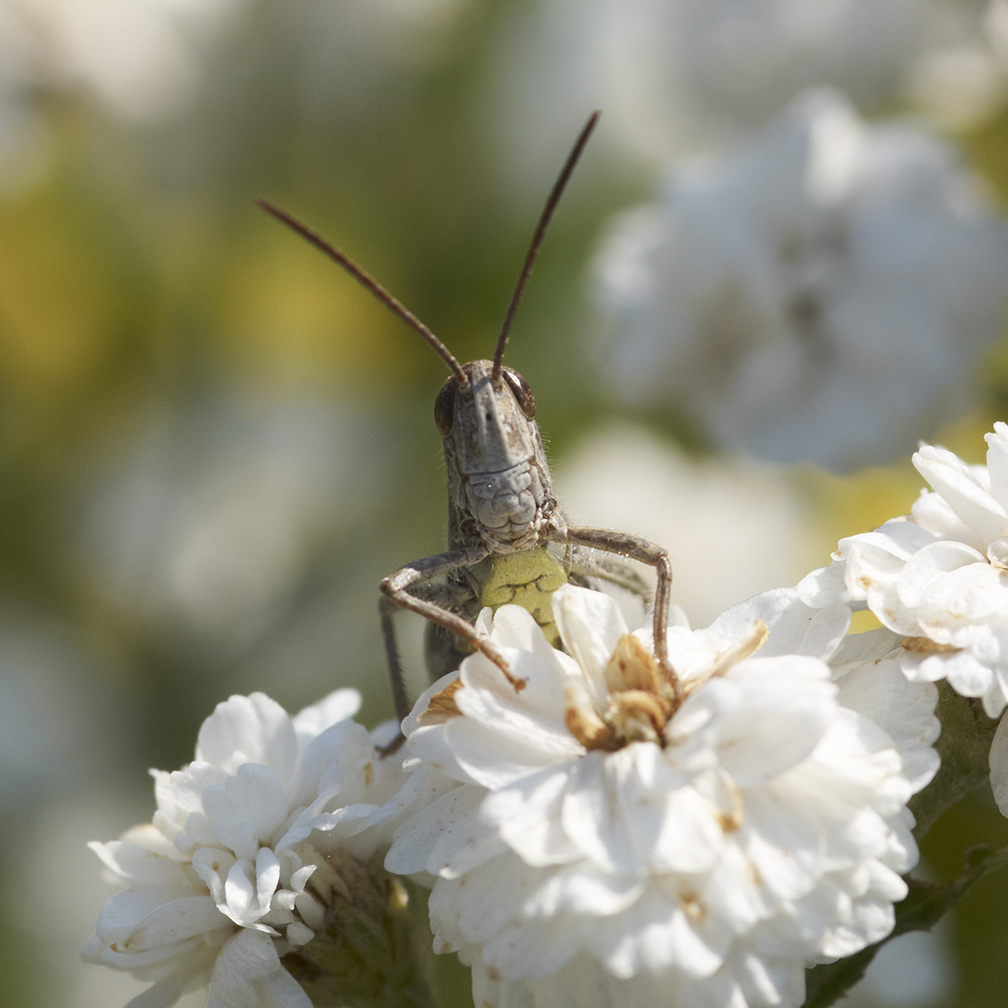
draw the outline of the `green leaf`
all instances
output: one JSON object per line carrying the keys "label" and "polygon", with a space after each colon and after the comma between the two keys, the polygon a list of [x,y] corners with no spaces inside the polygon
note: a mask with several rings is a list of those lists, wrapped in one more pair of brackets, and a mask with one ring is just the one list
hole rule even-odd
{"label": "green leaf", "polygon": [[934,745],[942,761],[934,779],[920,792],[913,797],[909,805],[917,823],[914,832],[919,841],[942,813],[971,792],[986,785],[989,779],[988,755],[998,720],[987,717],[979,700],[960,696],[944,681],[937,683],[939,696],[936,712],[941,723],[941,735]]}

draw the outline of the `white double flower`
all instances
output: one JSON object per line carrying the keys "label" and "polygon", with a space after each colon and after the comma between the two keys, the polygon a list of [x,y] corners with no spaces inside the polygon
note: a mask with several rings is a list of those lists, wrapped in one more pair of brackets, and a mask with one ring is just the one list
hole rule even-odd
{"label": "white double flower", "polygon": [[[668,651],[686,695],[680,707],[657,664],[645,631],[629,634],[613,601],[599,593],[568,586],[554,593],[554,613],[567,654],[551,648],[527,612],[510,606],[480,620],[525,687],[516,691],[494,665],[477,653],[426,693],[404,725],[413,759],[436,768],[457,785],[400,827],[385,865],[392,871],[434,878],[429,911],[438,946],[473,962],[476,999],[499,1005],[799,1005],[807,963],[849,955],[891,931],[894,905],[907,892],[901,877],[918,859],[905,802],[935,773],[934,687],[906,682],[893,661],[842,660],[842,686],[833,683],[826,659],[834,655],[849,623],[846,606],[812,611],[788,591],[767,593],[729,611],[706,631],[670,630]],[[859,711],[843,705],[844,688],[859,697]]]}
{"label": "white double flower", "polygon": [[[862,603],[890,630],[901,637],[901,665],[908,678],[919,681],[946,679],[960,695],[980,698],[989,717],[1000,717],[1008,701],[1008,425],[999,421],[987,436],[987,465],[969,466],[947,449],[926,445],[913,455],[913,463],[933,489],[922,493],[907,516],[890,520],[875,531],[841,539],[831,565],[809,574],[798,587],[803,598],[815,607],[841,602]],[[1001,811],[1008,815],[1008,732],[1003,718],[990,752],[992,783]]]}
{"label": "white double flower", "polygon": [[397,759],[382,759],[377,747],[392,740],[395,728],[387,725],[372,734],[351,719],[361,703],[356,690],[340,690],[292,718],[264,693],[230,697],[202,724],[194,762],[172,774],[155,770],[157,809],[152,823],[136,827],[118,841],[91,844],[114,878],[129,886],[108,900],[84,949],[84,958],[125,970],[153,984],[134,1001],[146,1008],[166,1008],[188,991],[208,985],[208,1008],[242,1005],[263,1008],[311,1008],[311,1000],[280,962],[281,955],[310,941],[324,925],[333,890],[340,892],[339,857],[367,860],[389,839],[394,824],[418,793],[419,778],[408,781]]}

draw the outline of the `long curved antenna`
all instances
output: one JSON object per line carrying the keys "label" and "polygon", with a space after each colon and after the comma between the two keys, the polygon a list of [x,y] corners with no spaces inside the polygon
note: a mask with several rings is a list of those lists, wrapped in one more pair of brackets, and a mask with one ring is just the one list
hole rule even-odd
{"label": "long curved antenna", "polygon": [[374,279],[339,250],[305,224],[264,198],[260,197],[255,200],[260,207],[300,235],[342,267],[401,319],[414,328],[433,348],[446,363],[460,384],[465,385],[468,379],[461,365],[444,344],[431,330]]}
{"label": "long curved antenna", "polygon": [[524,262],[520,276],[505,316],[494,354],[491,380],[496,382],[501,372],[503,355],[514,316],[541,245],[548,225],[573,170],[599,118],[600,111],[596,110],[589,118],[579,135],[549,195]]}

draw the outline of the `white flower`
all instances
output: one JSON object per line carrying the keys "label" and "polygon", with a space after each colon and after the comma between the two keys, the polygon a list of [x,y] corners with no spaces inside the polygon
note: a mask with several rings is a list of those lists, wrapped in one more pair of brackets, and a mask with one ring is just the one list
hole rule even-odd
{"label": "white flower", "polygon": [[938,769],[940,760],[933,746],[940,733],[940,723],[935,714],[938,690],[929,682],[911,682],[902,672],[899,637],[884,629],[846,635],[829,659],[833,680],[838,686],[838,699],[841,704],[857,711],[885,730],[896,744],[903,761],[903,770],[915,794],[931,781]]}
{"label": "white flower", "polygon": [[780,461],[811,460],[838,468],[853,467],[910,447],[926,427],[955,414],[971,390],[970,372],[979,350],[1000,333],[1008,284],[1008,226],[992,212],[979,179],[965,169],[950,145],[906,122],[865,123],[840,95],[821,91],[804,94],[760,137],[718,161],[684,167],[671,176],[662,202],[631,211],[615,223],[599,259],[600,301],[612,324],[605,373],[618,393],[630,400],[684,413],[714,442]]}
{"label": "white flower", "polygon": [[[153,634],[177,649],[180,641],[198,656],[242,653],[268,640],[280,658],[268,659],[269,673],[280,679],[295,664],[303,676],[310,661],[321,680],[330,673],[331,626],[327,623],[324,645],[312,650],[300,623],[297,662],[287,661],[281,615],[303,594],[321,543],[338,543],[358,534],[360,522],[371,515],[376,487],[386,479],[385,457],[362,434],[373,429],[374,417],[350,407],[341,408],[303,397],[257,404],[228,389],[178,408],[149,411],[124,440],[102,446],[88,469],[90,479],[79,502],[78,546],[89,579],[107,605],[142,635]],[[360,616],[348,598],[340,608]],[[355,579],[351,597],[361,596]]]}
{"label": "white flower", "polygon": [[976,127],[998,112],[1008,87],[1008,4],[1003,0],[983,0],[975,4],[945,6],[940,25],[936,24],[929,46],[912,64],[908,89],[914,102],[953,131]]}
{"label": "white flower", "polygon": [[674,626],[669,633],[670,659],[686,694],[680,707],[650,651],[646,630],[629,635],[614,603],[602,594],[565,585],[553,595],[554,615],[568,654],[552,649],[526,611],[508,605],[480,619],[524,686],[516,691],[493,664],[476,654],[425,693],[404,725],[413,759],[436,767],[457,785],[400,827],[386,861],[389,870],[435,877],[429,908],[439,951],[457,950],[474,965],[475,995],[494,1004],[755,1006],[801,1004],[806,963],[848,955],[890,932],[894,904],[907,892],[900,875],[917,861],[906,803],[918,781],[910,782],[898,744],[882,728],[840,703],[824,659],[835,651],[850,619],[846,606],[813,611],[790,592],[769,592],[729,611],[704,632]]}
{"label": "white flower", "polygon": [[116,113],[141,120],[176,108],[194,91],[200,68],[200,44],[221,30],[238,5],[237,0],[91,0],[87,3],[64,0],[16,0],[0,15],[0,48],[18,59],[24,76],[37,86],[88,89]]}
{"label": "white flower", "polygon": [[279,956],[308,942],[323,925],[328,887],[340,887],[326,856],[336,852],[365,862],[389,839],[397,817],[417,794],[416,784],[402,773],[401,760],[380,758],[376,745],[394,738],[394,725],[376,731],[375,738],[351,719],[361,701],[355,690],[340,690],[292,718],[264,693],[233,697],[218,706],[200,729],[195,761],[173,774],[154,770],[157,810],[152,823],[136,827],[118,841],[91,845],[114,877],[129,886],[107,902],[83,951],[85,959],[127,970],[154,985],[130,1003],[138,1008],[166,1008],[185,992],[209,984],[208,1008],[311,1008],[307,995],[281,965]]}
{"label": "white flower", "polygon": [[832,565],[809,574],[799,586],[799,593],[812,605],[863,601],[885,627],[903,637],[901,665],[911,679],[934,681],[945,677],[956,691],[967,697],[981,697],[988,716],[998,717],[1008,701],[1008,426],[999,422],[988,436],[987,466],[969,466],[944,448],[926,445],[913,455],[913,462],[934,490],[922,492],[908,516],[891,520],[874,531],[840,540]]}
{"label": "white flower", "polygon": [[875,107],[885,104],[910,69],[910,61],[928,41],[933,22],[950,6],[946,0],[832,0],[827,4],[791,0],[550,0],[524,6],[510,18],[511,39],[496,47],[500,80],[512,113],[502,152],[522,151],[522,168],[555,145],[555,137],[584,111],[586,98],[605,110],[605,128],[597,143],[615,142],[631,152],[659,162],[699,142],[716,146],[776,114],[795,93],[814,84],[843,88],[855,101]]}

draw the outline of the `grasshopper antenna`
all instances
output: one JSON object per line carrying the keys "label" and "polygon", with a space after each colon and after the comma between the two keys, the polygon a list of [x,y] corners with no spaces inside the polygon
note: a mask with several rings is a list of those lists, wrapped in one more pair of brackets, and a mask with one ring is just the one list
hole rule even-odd
{"label": "grasshopper antenna", "polygon": [[468,384],[468,379],[461,365],[447,347],[430,329],[365,271],[315,231],[265,198],[259,197],[256,201],[259,206],[312,244],[344,269],[401,319],[416,330],[432,347],[450,368],[460,385]]}
{"label": "grasshopper antenna", "polygon": [[534,262],[540,249],[546,230],[574,168],[600,116],[600,111],[596,110],[589,118],[579,135],[549,195],[524,262],[520,276],[505,316],[494,354],[491,381],[496,382],[501,373],[503,355],[514,316],[520,301]]}

